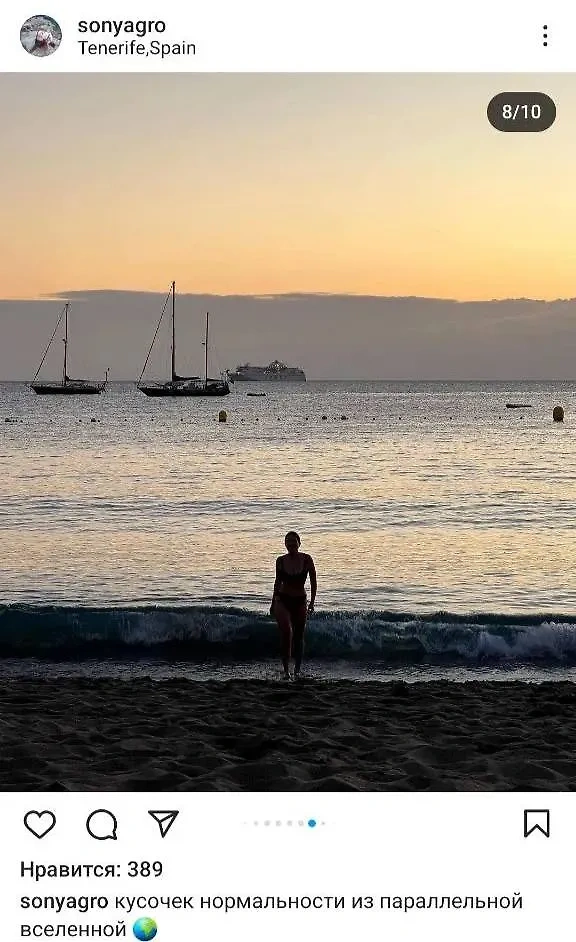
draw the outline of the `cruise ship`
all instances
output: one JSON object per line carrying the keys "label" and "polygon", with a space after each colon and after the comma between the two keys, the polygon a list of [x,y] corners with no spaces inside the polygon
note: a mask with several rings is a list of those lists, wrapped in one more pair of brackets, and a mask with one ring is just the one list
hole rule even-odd
{"label": "cruise ship", "polygon": [[232,382],[247,381],[251,382],[288,381],[306,382],[306,376],[303,370],[297,367],[290,367],[278,360],[274,360],[267,366],[254,366],[248,363],[238,365],[235,371],[228,372],[228,379]]}

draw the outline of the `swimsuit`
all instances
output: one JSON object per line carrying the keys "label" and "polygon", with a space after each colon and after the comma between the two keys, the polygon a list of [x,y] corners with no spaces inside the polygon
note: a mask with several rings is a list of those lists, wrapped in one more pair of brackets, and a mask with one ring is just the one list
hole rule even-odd
{"label": "swimsuit", "polygon": [[278,598],[291,616],[301,614],[307,598],[304,588],[305,581],[308,575],[309,567],[308,557],[305,557],[303,569],[295,573],[289,573],[283,567],[281,558],[277,559],[276,570],[278,579],[284,584],[288,583],[292,585],[296,588],[300,586],[302,590],[301,594],[293,594],[282,592],[277,593]]}
{"label": "swimsuit", "polygon": [[277,596],[278,599],[291,616],[303,614],[302,613],[303,608],[305,608],[307,598],[305,594],[301,596],[296,596],[283,593],[279,593]]}

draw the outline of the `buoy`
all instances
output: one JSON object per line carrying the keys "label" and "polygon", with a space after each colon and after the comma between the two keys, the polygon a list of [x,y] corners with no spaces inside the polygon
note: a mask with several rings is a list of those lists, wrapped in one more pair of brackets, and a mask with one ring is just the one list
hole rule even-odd
{"label": "buoy", "polygon": [[553,420],[556,422],[563,422],[564,418],[564,409],[560,406],[555,406],[553,410]]}
{"label": "buoy", "polygon": [[218,417],[219,422],[224,423],[226,422],[227,418],[227,414],[226,410],[220,410]]}

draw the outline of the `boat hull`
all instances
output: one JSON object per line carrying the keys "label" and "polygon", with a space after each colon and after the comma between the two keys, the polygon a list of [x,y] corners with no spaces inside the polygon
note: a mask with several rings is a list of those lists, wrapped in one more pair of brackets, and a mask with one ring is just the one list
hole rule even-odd
{"label": "boat hull", "polygon": [[220,397],[229,395],[230,391],[228,384],[216,384],[212,386],[202,387],[182,387],[164,386],[160,385],[156,386],[138,386],[139,390],[149,397],[169,397],[173,398],[194,397]]}
{"label": "boat hull", "polygon": [[233,382],[306,382],[306,376],[303,370],[299,367],[288,366],[280,360],[276,359],[266,366],[259,366],[248,363],[238,364],[234,371],[228,371],[228,379]]}
{"label": "boat hull", "polygon": [[298,382],[305,383],[307,380],[305,374],[299,375],[283,375],[280,373],[277,375],[246,375],[230,374],[230,381],[234,383],[239,382],[250,382],[254,383],[267,382]]}
{"label": "boat hull", "polygon": [[51,384],[31,384],[31,387],[37,395],[90,395],[101,394],[104,390],[104,385],[100,384],[89,384],[76,386],[72,384]]}

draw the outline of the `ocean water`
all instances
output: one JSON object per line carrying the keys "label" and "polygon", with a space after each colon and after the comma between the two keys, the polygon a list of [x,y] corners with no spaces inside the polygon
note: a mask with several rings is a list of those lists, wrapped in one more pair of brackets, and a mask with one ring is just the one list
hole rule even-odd
{"label": "ocean water", "polygon": [[[565,680],[576,663],[576,580],[572,571],[576,525],[576,383],[426,383],[310,382],[306,384],[237,384],[224,400],[153,400],[138,392],[132,384],[113,384],[99,397],[38,397],[24,384],[0,384],[0,657],[0,672],[70,669],[97,662],[112,673],[134,670],[228,674],[229,670],[264,670],[276,651],[277,636],[268,615],[276,556],[283,552],[283,533],[297,528],[319,571],[318,613],[308,624],[308,651],[321,675],[367,677],[462,676],[462,671],[547,678],[551,669]],[[553,405],[564,406],[565,422],[552,422]],[[220,407],[228,411],[227,423],[217,422]],[[506,403],[529,403],[530,408],[508,409]],[[250,397],[246,393],[265,390],[266,397]]]}

